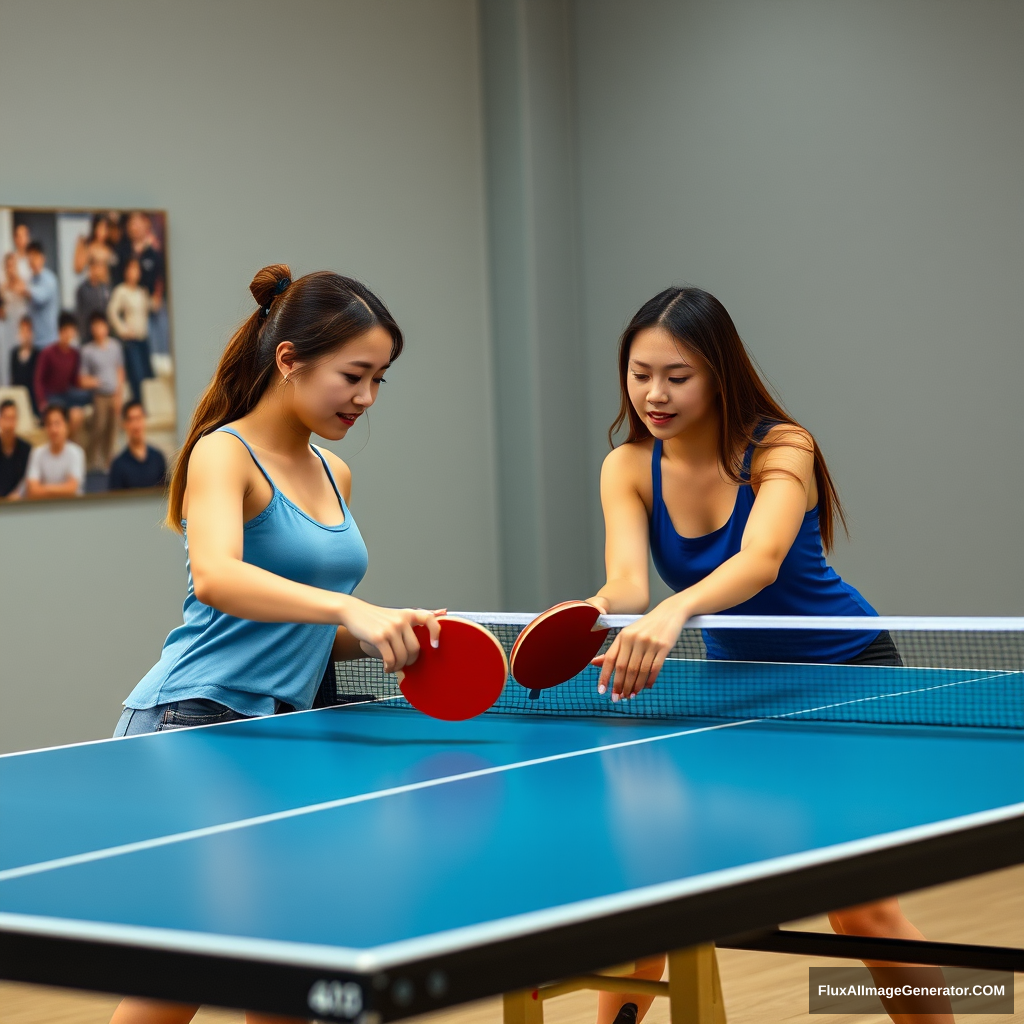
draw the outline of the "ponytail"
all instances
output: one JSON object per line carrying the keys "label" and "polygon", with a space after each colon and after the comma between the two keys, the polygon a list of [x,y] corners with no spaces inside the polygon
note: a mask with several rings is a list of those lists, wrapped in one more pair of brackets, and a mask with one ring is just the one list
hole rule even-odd
{"label": "ponytail", "polygon": [[169,486],[167,526],[182,533],[182,510],[190,455],[197,442],[207,434],[252,412],[273,380],[278,344],[286,339],[293,344],[298,361],[313,362],[375,326],[381,326],[392,336],[392,361],[400,355],[404,344],[402,332],[381,300],[356,280],[325,271],[308,274],[293,282],[290,267],[278,263],[259,270],[248,287],[259,307],[239,326],[225,348],[212,379],[197,403],[185,441],[178,453]]}

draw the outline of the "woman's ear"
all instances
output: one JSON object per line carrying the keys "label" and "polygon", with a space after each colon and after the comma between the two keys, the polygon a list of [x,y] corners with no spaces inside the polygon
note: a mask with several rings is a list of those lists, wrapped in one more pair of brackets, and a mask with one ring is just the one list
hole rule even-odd
{"label": "woman's ear", "polygon": [[296,367],[299,362],[295,348],[292,342],[288,341],[282,341],[277,346],[275,354],[276,366],[283,377],[287,377]]}

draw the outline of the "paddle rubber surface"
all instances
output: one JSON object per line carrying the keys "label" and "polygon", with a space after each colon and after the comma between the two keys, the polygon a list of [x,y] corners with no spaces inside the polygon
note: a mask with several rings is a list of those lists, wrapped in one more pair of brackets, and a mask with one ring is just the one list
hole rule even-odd
{"label": "paddle rubber surface", "polygon": [[459,721],[474,717],[489,709],[501,695],[508,673],[508,663],[503,649],[492,633],[476,623],[454,616],[438,616],[441,630],[438,648],[430,646],[428,629],[422,626],[413,628],[421,644],[418,659],[398,672],[400,690],[410,704],[431,717],[448,721]]}
{"label": "paddle rubber surface", "polygon": [[574,601],[557,605],[542,613],[523,629],[512,650],[510,658],[511,672],[514,680],[534,692],[564,683],[584,670],[598,653],[608,633],[608,628],[595,628],[600,613],[594,606],[584,602]]}

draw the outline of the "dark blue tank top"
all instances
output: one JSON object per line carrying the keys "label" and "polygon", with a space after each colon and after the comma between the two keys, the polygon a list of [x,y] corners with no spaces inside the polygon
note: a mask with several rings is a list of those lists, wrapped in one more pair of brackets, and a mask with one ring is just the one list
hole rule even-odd
{"label": "dark blue tank top", "polygon": [[[782,563],[776,581],[746,601],[722,614],[814,616],[878,616],[868,602],[827,564],[824,556],[816,507],[805,513],[797,537]],[[692,586],[740,551],[742,537],[756,495],[749,483],[753,446],[746,451],[734,509],[726,525],[702,537],[686,538],[676,532],[663,499],[661,469],[662,441],[654,441],[652,457],[653,504],[650,519],[650,542],[654,564],[665,583],[677,592]],[[844,663],[862,652],[877,635],[879,631],[759,630],[722,629],[702,631],[709,659]],[[769,422],[756,431],[759,440],[773,424]]]}

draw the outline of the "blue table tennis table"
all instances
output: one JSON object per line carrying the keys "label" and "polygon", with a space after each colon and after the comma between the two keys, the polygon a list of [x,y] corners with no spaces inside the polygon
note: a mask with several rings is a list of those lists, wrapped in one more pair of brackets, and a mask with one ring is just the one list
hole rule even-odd
{"label": "blue table tennis table", "polygon": [[[839,666],[791,666],[785,694],[810,693],[809,706],[773,711],[757,703],[779,674],[778,665],[692,663],[683,668],[713,692],[728,678],[745,680],[748,705],[731,701],[729,715],[640,717],[645,693],[617,715],[492,713],[458,724],[429,719],[394,698],[207,727],[0,756],[0,978],[373,1024],[505,992],[507,1021],[538,1021],[536,986],[666,950],[697,950],[696,958],[671,960],[668,987],[678,995],[685,978],[700,990],[697,1008],[673,1010],[673,1021],[709,1019],[708,944],[1024,969],[1024,952],[800,934],[776,929],[783,922],[1024,862],[1024,672],[940,668],[858,669]],[[936,694],[970,695],[983,714],[997,700],[1008,713],[999,726],[931,724]],[[873,679],[871,693],[832,701],[846,717],[822,718],[815,679],[835,698],[836,679]],[[904,710],[896,723],[877,719],[880,708],[904,701],[922,709],[921,723]],[[593,675],[584,674],[570,684],[592,700]],[[670,670],[651,694],[672,686]]]}

